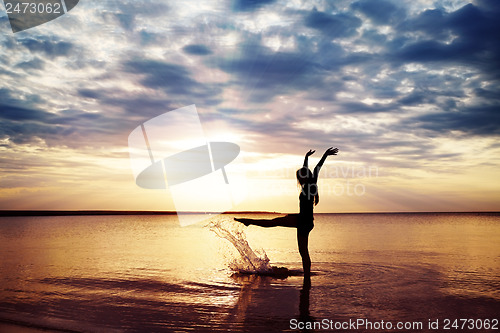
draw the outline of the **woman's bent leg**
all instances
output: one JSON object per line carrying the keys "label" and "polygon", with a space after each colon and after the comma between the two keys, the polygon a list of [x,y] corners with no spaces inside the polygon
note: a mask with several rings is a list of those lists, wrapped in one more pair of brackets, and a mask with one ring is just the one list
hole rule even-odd
{"label": "woman's bent leg", "polygon": [[305,277],[309,277],[310,275],[311,266],[311,262],[308,249],[308,234],[306,235],[298,233],[297,232],[297,237],[299,252],[301,256],[302,260],[304,275]]}
{"label": "woman's bent leg", "polygon": [[242,223],[246,225],[246,226],[250,225],[254,225],[264,227],[275,227],[279,226],[286,227],[297,227],[297,214],[288,214],[288,215],[271,219],[256,219],[238,218],[234,218],[234,220]]}

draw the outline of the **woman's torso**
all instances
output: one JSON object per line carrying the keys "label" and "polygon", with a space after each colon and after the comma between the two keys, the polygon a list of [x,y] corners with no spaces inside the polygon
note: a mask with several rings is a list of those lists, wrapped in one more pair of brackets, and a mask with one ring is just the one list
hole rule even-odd
{"label": "woman's torso", "polygon": [[[314,220],[313,214],[314,206],[314,201],[315,193],[311,193],[311,186],[309,186],[309,190],[305,185],[300,192],[299,199],[299,206],[298,225],[298,229],[308,233],[314,226],[313,220]],[[317,188],[315,185],[314,187],[316,190]]]}

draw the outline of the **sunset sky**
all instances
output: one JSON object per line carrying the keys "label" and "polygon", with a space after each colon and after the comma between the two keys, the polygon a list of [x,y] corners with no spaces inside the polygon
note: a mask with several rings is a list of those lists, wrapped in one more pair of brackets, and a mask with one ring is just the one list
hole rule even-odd
{"label": "sunset sky", "polygon": [[176,210],[170,189],[148,190],[136,186],[129,156],[128,135],[142,123],[171,110],[195,104],[207,140],[233,142],[241,147],[239,163],[244,168],[248,195],[234,210],[297,212],[298,192],[294,174],[309,149],[318,150],[309,160],[312,168],[330,145],[340,148],[339,154],[326,160],[320,179],[320,202],[316,212],[461,211],[500,211],[500,0],[403,0],[317,1],[241,0],[209,1],[102,1],[82,0],[73,10],[55,20],[14,35],[3,6],[0,15],[0,209],[95,210]]}

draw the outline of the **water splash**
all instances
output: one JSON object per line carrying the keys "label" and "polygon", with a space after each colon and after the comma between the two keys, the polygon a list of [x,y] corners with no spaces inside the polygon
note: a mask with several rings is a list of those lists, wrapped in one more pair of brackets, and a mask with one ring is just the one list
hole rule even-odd
{"label": "water splash", "polygon": [[218,217],[218,219],[209,222],[206,226],[219,237],[228,240],[236,249],[239,253],[241,257],[231,259],[228,265],[230,269],[238,273],[261,274],[269,274],[273,272],[275,268],[271,267],[269,258],[264,250],[256,251],[253,250],[248,243],[246,236],[240,225],[233,221]]}

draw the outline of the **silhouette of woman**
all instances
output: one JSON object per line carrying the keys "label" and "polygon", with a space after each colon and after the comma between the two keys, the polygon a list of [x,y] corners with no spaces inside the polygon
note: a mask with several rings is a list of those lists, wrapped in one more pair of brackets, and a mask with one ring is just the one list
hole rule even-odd
{"label": "silhouette of woman", "polygon": [[299,196],[299,214],[292,214],[272,219],[257,219],[235,218],[235,220],[246,225],[254,225],[264,227],[273,227],[280,226],[297,228],[297,235],[298,247],[302,260],[304,275],[310,277],[311,262],[308,249],[308,238],[310,231],[314,228],[313,207],[319,203],[319,195],[317,183],[320,170],[327,157],[331,155],[337,155],[339,149],[331,147],[327,149],[314,169],[312,173],[308,167],[308,157],[313,154],[316,150],[309,150],[305,156],[303,167],[297,170],[296,174],[297,180],[301,190]]}

